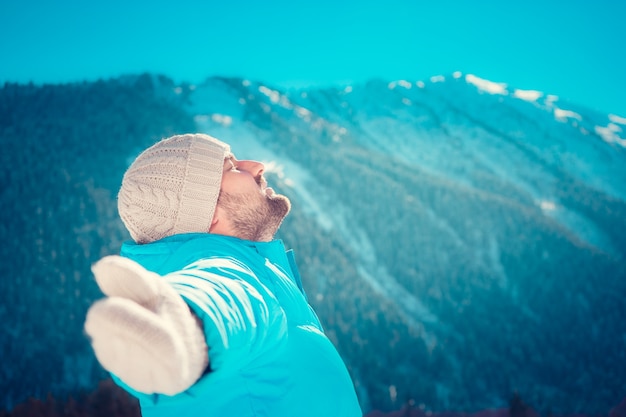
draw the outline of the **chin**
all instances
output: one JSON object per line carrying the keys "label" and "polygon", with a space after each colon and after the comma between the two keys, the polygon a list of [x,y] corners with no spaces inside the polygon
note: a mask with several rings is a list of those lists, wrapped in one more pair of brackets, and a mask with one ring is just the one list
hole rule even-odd
{"label": "chin", "polygon": [[269,203],[271,204],[274,211],[277,212],[284,212],[282,215],[283,218],[287,216],[291,209],[291,203],[288,197],[284,195],[280,194],[273,194],[270,196],[268,196]]}

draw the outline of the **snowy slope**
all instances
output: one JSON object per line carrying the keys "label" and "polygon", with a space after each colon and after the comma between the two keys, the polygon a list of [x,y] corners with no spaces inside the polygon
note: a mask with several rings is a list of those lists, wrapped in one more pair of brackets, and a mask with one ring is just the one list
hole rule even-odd
{"label": "snowy slope", "polygon": [[[271,182],[293,199],[295,219],[285,224],[284,236],[304,251],[303,268],[309,296],[352,370],[365,407],[398,407],[398,391],[436,409],[471,409],[504,405],[513,390],[523,391],[525,398],[541,398],[555,410],[599,410],[619,400],[624,378],[607,381],[623,348],[580,346],[563,353],[577,339],[598,343],[598,334],[619,334],[618,315],[625,312],[622,305],[596,291],[601,286],[614,293],[624,292],[626,241],[619,231],[626,227],[626,152],[623,116],[602,115],[539,91],[524,91],[469,75],[457,73],[424,81],[378,81],[336,89],[285,92],[247,80],[211,79],[191,91],[189,108],[200,130],[229,141],[238,156],[266,161]],[[603,386],[594,395],[582,394],[594,384]],[[610,306],[614,310],[591,322]],[[592,363],[583,369],[583,359]]]}

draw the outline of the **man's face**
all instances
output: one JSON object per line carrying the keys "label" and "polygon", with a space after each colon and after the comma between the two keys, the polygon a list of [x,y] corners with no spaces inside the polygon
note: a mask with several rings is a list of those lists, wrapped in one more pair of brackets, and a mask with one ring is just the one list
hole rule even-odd
{"label": "man's face", "polygon": [[267,241],[271,240],[285,217],[289,213],[291,205],[289,199],[283,195],[275,194],[273,189],[268,187],[263,175],[264,165],[260,162],[248,160],[238,161],[233,155],[225,159],[220,195],[218,201],[218,205],[226,214],[233,228],[233,234],[240,238],[255,241]]}

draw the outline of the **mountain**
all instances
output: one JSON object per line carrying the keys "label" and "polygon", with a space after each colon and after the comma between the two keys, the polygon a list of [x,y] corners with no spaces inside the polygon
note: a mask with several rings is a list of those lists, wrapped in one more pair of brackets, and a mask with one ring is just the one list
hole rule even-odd
{"label": "mountain", "polygon": [[87,306],[100,296],[89,271],[89,264],[106,254],[115,253],[127,235],[116,216],[115,195],[125,168],[143,148],[170,134],[201,130],[230,143],[237,157],[264,160],[269,184],[292,199],[293,207],[278,236],[295,249],[309,299],[350,369],[364,410],[393,410],[410,401],[429,411],[460,410],[468,412],[505,406],[514,391],[540,412],[604,414],[626,396],[624,307],[626,238],[626,118],[602,114],[542,92],[521,90],[466,74],[456,73],[415,82],[373,80],[366,84],[335,88],[282,91],[259,82],[232,78],[210,78],[200,85],[176,85],[166,77],[147,74],[91,83],[44,86],[6,84],[0,91],[0,126],[2,183],[1,276],[2,357],[11,365],[1,372],[0,389],[8,406],[27,397],[91,388],[104,373],[95,362],[81,328]]}

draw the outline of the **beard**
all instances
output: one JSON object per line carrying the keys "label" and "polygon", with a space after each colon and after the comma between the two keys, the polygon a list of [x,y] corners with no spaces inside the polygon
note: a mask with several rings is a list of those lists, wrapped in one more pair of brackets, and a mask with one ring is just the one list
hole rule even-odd
{"label": "beard", "polygon": [[227,212],[236,236],[242,239],[254,241],[271,241],[291,208],[290,200],[286,196],[278,194],[267,195],[259,193],[253,197],[244,194],[228,193],[221,191],[217,203]]}

